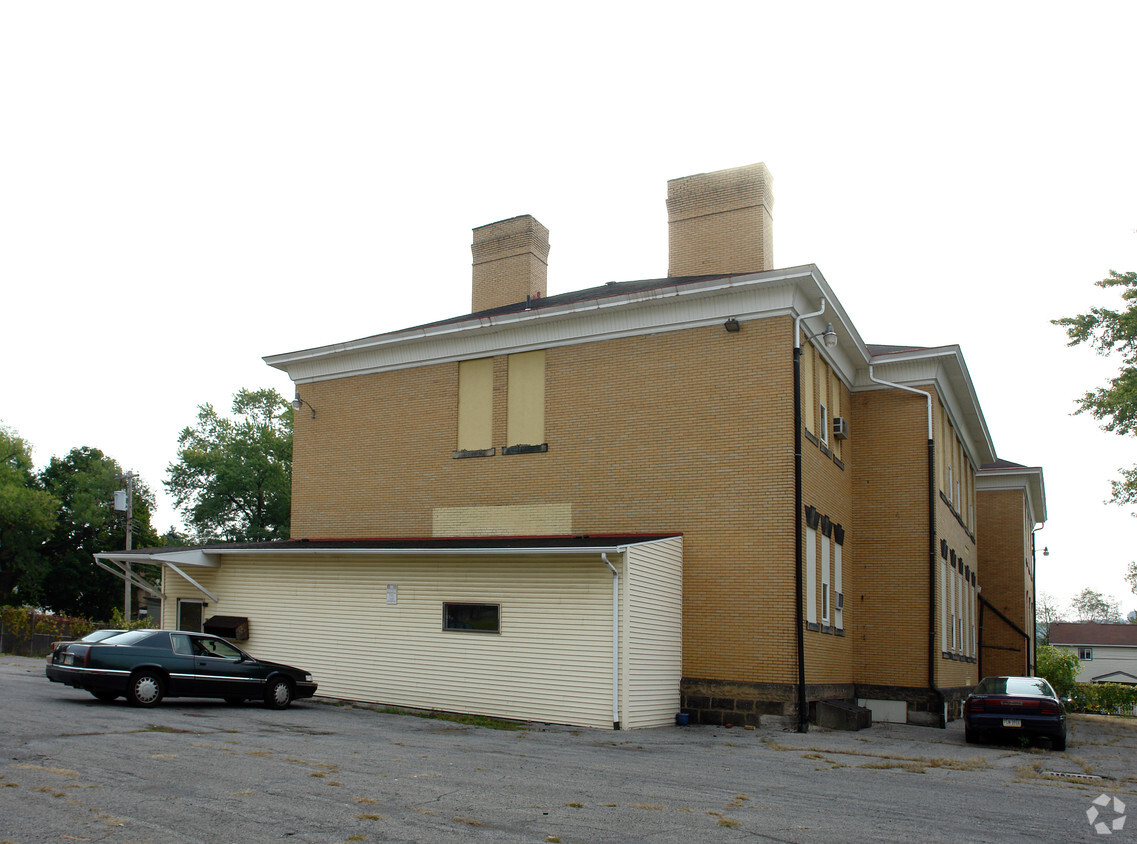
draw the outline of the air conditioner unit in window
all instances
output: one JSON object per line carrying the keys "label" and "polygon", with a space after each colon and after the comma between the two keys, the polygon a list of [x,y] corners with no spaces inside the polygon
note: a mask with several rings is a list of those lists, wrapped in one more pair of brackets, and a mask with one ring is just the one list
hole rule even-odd
{"label": "air conditioner unit in window", "polygon": [[833,420],[833,435],[835,439],[842,440],[848,439],[849,435],[849,427],[848,420],[844,417],[835,417]]}

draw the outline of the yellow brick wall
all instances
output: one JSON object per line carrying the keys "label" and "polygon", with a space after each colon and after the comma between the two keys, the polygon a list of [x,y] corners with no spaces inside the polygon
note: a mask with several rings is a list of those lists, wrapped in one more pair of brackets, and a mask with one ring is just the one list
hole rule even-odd
{"label": "yellow brick wall", "polygon": [[[504,455],[507,408],[507,357],[499,356],[494,363],[494,457],[454,459],[458,363],[451,363],[307,384],[304,391],[320,412],[315,420],[298,414],[294,442],[293,537],[431,537],[434,515],[440,508],[546,506],[560,515],[570,508],[573,533],[684,532],[684,675],[689,677],[791,683],[796,677],[794,593],[792,386],[791,319],[773,318],[745,323],[739,333],[726,333],[720,325],[546,350],[546,453]],[[849,471],[840,472],[831,465],[814,470],[820,487],[851,483]],[[813,496],[839,518],[849,519],[834,490]],[[849,649],[850,642],[829,637],[824,649]]]}
{"label": "yellow brick wall", "polygon": [[[1029,610],[1028,595],[1032,590],[1030,566],[1030,530],[1032,526],[1028,524],[1026,495],[1022,490],[990,490],[978,492],[978,555],[981,566],[980,582],[984,598],[1028,634],[1033,634],[1033,615]],[[984,617],[984,640],[983,669],[985,674],[1021,674],[1028,668],[1025,638],[988,609]]]}

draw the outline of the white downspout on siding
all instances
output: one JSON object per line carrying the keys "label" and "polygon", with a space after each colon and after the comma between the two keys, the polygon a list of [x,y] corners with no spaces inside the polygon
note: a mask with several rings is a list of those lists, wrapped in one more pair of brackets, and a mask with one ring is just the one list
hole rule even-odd
{"label": "white downspout on siding", "polygon": [[602,553],[601,558],[613,574],[612,589],[612,706],[613,729],[620,730],[619,692],[619,573],[615,566],[610,562],[606,553]]}

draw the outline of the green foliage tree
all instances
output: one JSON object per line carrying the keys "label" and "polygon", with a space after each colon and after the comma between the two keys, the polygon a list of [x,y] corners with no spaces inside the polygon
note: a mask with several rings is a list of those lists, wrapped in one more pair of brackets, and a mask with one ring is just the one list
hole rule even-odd
{"label": "green foliage tree", "polygon": [[1115,623],[1121,620],[1119,602],[1091,589],[1085,588],[1071,600],[1071,610],[1077,622]]}
{"label": "green foliage tree", "polygon": [[1038,646],[1036,657],[1036,673],[1048,681],[1058,694],[1063,697],[1068,697],[1073,693],[1076,687],[1076,678],[1080,665],[1080,661],[1076,653],[1048,645]]}
{"label": "green foliage tree", "polygon": [[[41,474],[43,485],[59,503],[59,519],[43,550],[45,570],[35,596],[39,605],[54,611],[104,620],[123,599],[123,581],[93,564],[93,553],[124,549],[126,534],[126,515],[113,509],[113,492],[125,486],[120,465],[96,448],[73,448],[65,457],[54,457]],[[138,547],[154,546],[158,538],[151,524],[151,515],[155,506],[154,496],[142,481],[136,479],[134,485],[133,520],[133,546]]]}
{"label": "green foliage tree", "polygon": [[10,429],[0,425],[0,604],[13,605],[23,603],[29,595],[34,595],[35,589],[43,575],[44,567],[41,549],[56,524],[58,503],[44,487],[33,470],[30,445]]}
{"label": "green foliage tree", "polygon": [[[1102,355],[1119,355],[1121,371],[1105,385],[1086,392],[1079,400],[1076,413],[1089,413],[1100,422],[1105,430],[1124,435],[1137,434],[1137,272],[1119,273],[1111,270],[1109,277],[1097,282],[1097,286],[1107,289],[1119,288],[1124,305],[1122,310],[1095,306],[1085,314],[1053,320],[1053,324],[1066,328],[1069,347],[1085,343]],[[1121,478],[1112,482],[1112,498],[1115,503],[1126,505],[1137,503],[1137,466],[1121,470]]]}
{"label": "green foliage tree", "polygon": [[177,460],[169,465],[165,485],[199,542],[226,541],[258,541],[289,538],[290,527],[292,446],[292,405],[274,389],[253,390],[242,389],[233,397],[232,418],[219,415],[210,404],[200,405],[196,424],[181,431]]}

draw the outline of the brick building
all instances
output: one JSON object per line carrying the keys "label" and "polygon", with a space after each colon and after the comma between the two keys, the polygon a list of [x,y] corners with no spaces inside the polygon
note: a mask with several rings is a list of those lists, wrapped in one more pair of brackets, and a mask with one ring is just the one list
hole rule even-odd
{"label": "brick building", "polygon": [[[350,678],[348,666],[313,652],[322,692],[380,702],[603,726],[610,697],[614,727],[659,725],[681,708],[696,722],[745,724],[775,717],[803,727],[819,701],[859,702],[880,719],[941,726],[980,677],[980,588],[1004,558],[982,561],[977,536],[986,524],[976,471],[998,461],[960,349],[866,344],[816,265],[776,269],[772,257],[772,194],[770,173],[760,164],[668,182],[669,276],[547,295],[548,230],[524,215],[474,229],[472,313],[427,325],[265,359],[296,382],[292,541],[268,546],[221,547],[105,556],[164,563],[165,624],[180,624],[176,601],[214,599],[208,613],[248,617],[262,648],[283,654],[295,622],[310,623],[332,589],[346,622],[336,653],[374,653],[396,643],[407,652],[402,662],[379,662],[374,683]],[[454,629],[448,614],[489,625],[478,633]],[[400,680],[399,670],[426,671],[414,690]],[[395,620],[406,594],[421,616]],[[554,690],[530,700],[532,687]]]}

